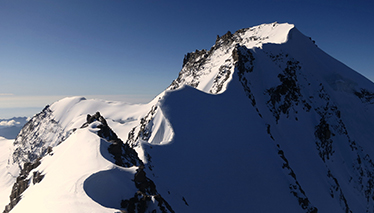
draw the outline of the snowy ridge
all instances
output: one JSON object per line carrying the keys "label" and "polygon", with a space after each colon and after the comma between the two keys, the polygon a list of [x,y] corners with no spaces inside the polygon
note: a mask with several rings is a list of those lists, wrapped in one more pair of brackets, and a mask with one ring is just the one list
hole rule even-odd
{"label": "snowy ridge", "polygon": [[[79,212],[91,210],[95,212],[113,212],[113,208],[120,208],[122,199],[132,196],[137,190],[135,186],[127,186],[122,177],[126,177],[129,181],[135,174],[135,167],[131,169],[123,169],[117,166],[110,150],[109,139],[101,139],[97,137],[99,124],[94,122],[87,128],[82,129],[88,115],[99,110],[107,115],[105,123],[109,124],[123,141],[129,140],[127,135],[133,131],[137,132],[136,144],[132,144],[140,153],[140,157],[144,160],[139,142],[148,140],[152,143],[159,144],[170,141],[173,133],[163,115],[161,111],[154,108],[149,112],[152,102],[147,105],[130,105],[118,102],[113,102],[98,100],[89,100],[79,97],[73,97],[60,100],[47,107],[40,113],[32,118],[24,127],[14,144],[15,149],[10,156],[11,161],[1,165],[7,166],[4,170],[14,171],[3,177],[10,179],[4,187],[8,191],[3,195],[8,197],[13,184],[11,197],[15,200],[7,206],[5,211],[21,212],[28,208],[31,202],[35,204],[50,199],[61,200],[60,206],[69,205],[69,212]],[[112,200],[106,196],[102,197],[96,190],[93,184],[98,180],[108,179],[95,174],[111,174],[108,178],[112,177],[111,184],[107,185],[118,199]],[[67,199],[68,204],[63,201],[68,194],[72,192],[68,185],[75,188],[74,193],[77,199],[72,203]],[[41,212],[52,212],[56,207],[54,203],[52,206],[45,205]],[[131,188],[129,192],[122,192],[123,188],[118,188],[117,184]],[[43,186],[40,190],[35,179],[43,179]],[[37,196],[33,196],[34,190],[37,192],[49,190],[49,193],[41,193]],[[105,206],[104,208],[96,204],[92,205],[92,199]],[[144,134],[153,132],[152,137],[146,139]],[[26,169],[31,162],[32,167],[28,170]],[[19,200],[22,200],[23,205],[18,205]],[[17,183],[13,185],[16,178],[18,174]],[[87,146],[91,146],[91,150],[87,150]],[[40,178],[34,178],[36,173]],[[54,181],[59,182],[57,186]],[[117,193],[112,191],[116,189]],[[90,166],[86,169],[81,169]]]}
{"label": "snowy ridge", "polygon": [[208,93],[217,94],[224,92],[227,86],[227,83],[232,79],[232,75],[234,72],[234,66],[232,56],[232,52],[236,45],[245,46],[249,49],[256,48],[260,48],[265,44],[269,43],[280,44],[287,41],[288,33],[295,25],[285,24],[271,23],[273,24],[265,24],[250,28],[239,30],[233,34],[229,32],[221,37],[217,37],[216,43],[209,51],[205,50],[197,50],[192,53],[188,53],[185,57],[183,63],[183,67],[178,77],[171,85],[168,89],[175,89],[180,87],[183,85],[188,85]]}
{"label": "snowy ridge", "polygon": [[1,155],[1,197],[11,194],[11,201],[1,201],[6,207],[5,212],[22,212],[37,209],[42,212],[55,212],[61,210],[72,212],[245,212],[374,212],[374,147],[371,142],[374,135],[370,128],[374,123],[374,84],[359,74],[320,50],[311,39],[299,32],[293,25],[273,23],[244,29],[218,37],[215,44],[209,51],[203,50],[187,54],[178,77],[168,88],[148,104],[135,105],[99,100],[89,100],[79,97],[66,98],[54,103],[27,123],[13,145],[7,140],[1,147],[9,150],[9,159]]}
{"label": "snowy ridge", "polygon": [[[118,133],[120,138],[128,141],[128,135],[131,131],[135,132],[138,140],[140,134],[155,132],[155,133],[145,140],[157,144],[168,142],[172,139],[173,132],[170,125],[164,116],[161,110],[157,110],[157,107],[153,107],[155,100],[145,105],[131,105],[123,103],[98,100],[87,100],[82,97],[69,97],[56,102],[51,105],[46,107],[43,111],[31,119],[22,130],[14,142],[15,146],[11,164],[17,163],[21,168],[25,162],[32,162],[46,154],[48,147],[54,147],[66,139],[73,132],[80,127],[85,122],[87,114],[95,114],[98,110],[103,114],[112,128]],[[147,138],[144,135],[143,139]]]}
{"label": "snowy ridge", "polygon": [[[100,187],[110,191],[113,196],[124,194],[129,196],[132,194],[125,190],[121,191],[115,190],[114,186],[125,186],[133,191],[129,183],[132,175],[135,171],[132,169],[119,168],[125,171],[124,175],[109,161],[104,158],[101,153],[104,148],[108,146],[107,142],[101,140],[93,133],[98,130],[95,127],[95,122],[87,129],[81,129],[74,133],[63,143],[53,149],[53,155],[46,156],[42,161],[40,166],[36,168],[33,172],[37,171],[46,175],[40,184],[32,184],[24,193],[21,200],[11,212],[24,212],[32,206],[36,206],[40,212],[54,212],[58,209],[69,212],[112,212],[115,210],[108,208],[114,203],[109,203],[107,207],[104,207],[95,202],[86,195],[87,191],[94,193],[98,191],[91,192],[94,186],[89,183],[88,189],[84,189],[85,182],[91,175],[101,171],[106,171],[108,175],[100,181]],[[111,182],[104,186],[103,184],[109,181]],[[91,180],[90,178],[88,182],[97,180]],[[50,202],[45,203],[46,199]],[[109,194],[104,195],[109,197]]]}
{"label": "snowy ridge", "polygon": [[143,140],[145,139],[148,143],[153,144],[160,145],[164,145],[172,141],[174,134],[173,130],[170,123],[169,122],[165,117],[165,116],[162,110],[157,110],[157,108],[156,107],[155,112],[155,113],[151,119],[149,119],[149,123],[146,126],[148,133],[150,136],[143,138]]}

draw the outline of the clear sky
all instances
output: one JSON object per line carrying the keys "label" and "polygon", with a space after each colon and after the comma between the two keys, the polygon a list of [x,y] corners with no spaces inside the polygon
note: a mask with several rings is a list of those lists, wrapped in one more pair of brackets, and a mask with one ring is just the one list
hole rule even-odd
{"label": "clear sky", "polygon": [[256,1],[240,0],[107,0],[0,0],[0,117],[7,118],[24,115],[29,116],[40,111],[44,106],[66,96],[81,96],[129,102],[146,102],[161,92],[178,76],[184,55],[197,49],[209,49],[214,43],[217,35],[224,35],[229,29],[232,33],[239,29],[276,21],[281,23],[286,22],[294,24],[304,34],[311,37],[322,50],[374,81],[374,27],[374,0],[261,0]]}

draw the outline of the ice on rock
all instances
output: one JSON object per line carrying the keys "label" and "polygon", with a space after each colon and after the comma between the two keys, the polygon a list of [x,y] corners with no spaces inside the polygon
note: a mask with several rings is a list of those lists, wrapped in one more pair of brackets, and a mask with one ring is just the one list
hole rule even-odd
{"label": "ice on rock", "polygon": [[[0,172],[0,204],[12,206],[11,212],[37,211],[42,212],[236,212],[374,212],[374,165],[371,158],[374,154],[373,138],[374,114],[374,84],[367,79],[319,49],[310,38],[304,35],[292,24],[271,23],[243,29],[217,37],[216,41],[210,50],[197,50],[186,55],[179,75],[168,88],[149,103],[132,105],[118,102],[71,97],[53,103],[31,119],[14,141],[0,138]],[[12,192],[20,192],[13,201],[8,198]],[[28,187],[18,190],[21,183]]]}

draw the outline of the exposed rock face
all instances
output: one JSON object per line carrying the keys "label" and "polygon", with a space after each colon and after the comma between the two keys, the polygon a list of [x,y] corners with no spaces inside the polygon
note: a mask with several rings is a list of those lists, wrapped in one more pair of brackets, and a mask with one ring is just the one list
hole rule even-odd
{"label": "exposed rock face", "polygon": [[[174,211],[164,198],[156,191],[156,186],[152,180],[146,177],[146,173],[142,164],[137,170],[134,176],[135,187],[139,189],[139,191],[135,193],[134,197],[130,198],[131,199],[122,200],[121,207],[127,210],[127,212],[132,213],[139,212],[137,213],[153,212],[157,212],[158,209],[163,213],[169,212],[174,213]],[[151,207],[150,204],[154,202],[152,202],[152,197],[157,203],[157,209],[155,206]]]}
{"label": "exposed rock face", "polygon": [[[373,126],[374,85],[320,51],[309,38],[305,37],[290,25],[280,25],[273,23],[226,33],[217,39],[211,50],[197,50],[184,56],[182,71],[166,91],[139,112],[133,109],[128,117],[121,112],[119,107],[100,109],[104,103],[82,109],[83,104],[76,108],[78,112],[69,117],[79,124],[84,122],[85,115],[93,109],[112,113],[106,120],[99,112],[93,115],[88,114],[82,128],[90,127],[89,132],[83,130],[76,133],[89,134],[92,144],[99,141],[101,154],[105,154],[105,169],[112,166],[116,171],[100,171],[90,180],[88,189],[95,192],[97,202],[108,208],[115,208],[123,212],[161,212],[258,211],[268,208],[267,212],[284,211],[313,213],[318,212],[374,212],[374,164],[372,159],[374,147],[371,142],[374,135],[369,127]],[[44,173],[37,168],[40,158],[51,152],[53,147],[63,141],[73,130],[66,130],[54,116],[51,108],[47,107],[29,122],[16,140],[12,159],[20,168],[20,174],[14,186],[5,212],[9,212],[22,197],[22,193],[32,184],[43,184]],[[96,183],[111,178],[118,180],[113,188],[126,179],[110,202],[99,202],[103,195],[95,190]],[[64,103],[66,108],[70,110],[71,103]],[[90,133],[97,131],[97,136]]]}
{"label": "exposed rock face", "polygon": [[46,155],[52,153],[52,146],[55,146],[64,141],[74,130],[66,131],[53,119],[53,113],[47,105],[40,113],[36,115],[29,121],[25,125],[21,130],[14,142],[14,151],[12,154],[10,164],[16,164],[20,168],[20,172],[13,186],[10,197],[10,203],[5,208],[4,213],[9,212],[21,200],[23,192],[29,187],[30,183],[36,184],[42,181],[44,175],[38,171],[34,171],[30,177],[30,172],[40,165],[40,160]]}
{"label": "exposed rock face", "polygon": [[[168,89],[174,90],[184,85],[188,85],[212,94],[217,94],[222,93],[234,72],[234,63],[239,60],[242,62],[238,65],[246,63],[243,59],[239,59],[235,49],[239,46],[243,46],[244,47],[249,44],[259,47],[268,42],[271,42],[269,35],[263,33],[264,26],[259,26],[257,27],[240,29],[234,33],[228,32],[222,36],[218,36],[215,43],[209,51],[204,49],[189,53],[186,54],[183,61],[183,66],[177,79],[172,82]],[[206,83],[206,78],[213,79],[213,83]],[[274,22],[272,28],[276,29],[279,25]],[[238,67],[243,73],[245,67]],[[241,55],[245,57],[251,57],[244,54]],[[251,54],[249,50],[247,54]],[[253,57],[249,59],[253,61]]]}
{"label": "exposed rock face", "polygon": [[281,150],[279,144],[277,144],[278,150],[278,154],[282,159],[284,162],[282,168],[288,172],[286,172],[290,177],[290,182],[291,182],[289,187],[290,191],[297,199],[299,204],[302,208],[304,210],[309,213],[317,213],[318,209],[314,206],[312,205],[301,186],[297,179],[296,175],[291,167],[290,168],[289,162],[285,156],[283,150]]}
{"label": "exposed rock face", "polygon": [[137,152],[126,143],[124,143],[108,125],[104,117],[99,114],[101,113],[97,112],[92,116],[88,114],[86,123],[82,125],[82,129],[86,127],[92,122],[97,121],[101,123],[101,124],[97,126],[100,130],[98,132],[98,136],[106,140],[111,143],[107,151],[112,154],[115,161],[115,164],[124,167],[138,166],[144,163],[139,159]]}
{"label": "exposed rock face", "polygon": [[[88,114],[86,121],[81,127],[84,128],[96,121],[101,123],[97,126],[100,130],[97,132],[99,137],[100,137],[111,143],[108,149],[109,153],[112,154],[116,165],[123,167],[128,167],[139,166],[134,176],[134,180],[135,186],[138,190],[132,198],[121,201],[121,207],[130,213],[134,212],[143,213],[151,211],[156,211],[157,209],[164,213],[170,212],[174,212],[171,207],[156,190],[156,186],[153,181],[146,176],[146,172],[144,170],[144,163],[140,160],[136,151],[128,143],[124,143],[108,125],[104,117],[98,112],[92,116]],[[141,126],[138,135],[143,138],[146,137],[146,132],[145,127],[147,123],[147,117],[157,109],[154,107],[146,117],[141,119]],[[150,205],[152,203],[152,197],[156,201],[158,208],[156,209],[150,209]],[[131,143],[131,139],[127,141]]]}
{"label": "exposed rock face", "polygon": [[296,72],[300,69],[299,62],[290,60],[286,62],[288,66],[284,70],[283,74],[279,74],[278,77],[282,83],[276,87],[271,88],[267,90],[268,94],[270,95],[270,99],[268,102],[274,115],[278,121],[281,113],[288,114],[290,109],[292,109],[292,106],[298,104],[300,101],[300,97],[302,97],[299,86],[297,81],[297,77]]}
{"label": "exposed rock face", "polygon": [[34,184],[38,183],[43,180],[44,175],[43,175],[38,171],[34,171],[32,177],[33,178],[28,178],[29,175],[31,171],[32,170],[36,168],[40,165],[40,158],[38,158],[32,163],[26,163],[24,164],[19,176],[17,177],[16,181],[13,186],[11,193],[9,197],[10,199],[10,203],[6,206],[4,211],[3,212],[3,213],[7,213],[11,211],[17,203],[21,200],[22,196],[22,194],[29,186],[31,182]]}
{"label": "exposed rock face", "polygon": [[57,145],[66,139],[74,130],[66,130],[62,128],[60,124],[53,119],[53,113],[48,105],[40,113],[36,115],[29,121],[25,125],[17,137],[14,142],[15,149],[12,156],[12,163],[18,163],[20,168],[25,163],[31,163],[35,162],[39,158],[45,156],[48,152],[48,147],[53,147]]}
{"label": "exposed rock face", "polygon": [[365,89],[361,89],[360,92],[355,91],[354,94],[361,99],[362,102],[365,103],[374,104],[374,93],[369,91]]}
{"label": "exposed rock face", "polygon": [[[316,212],[318,206],[311,202],[307,191],[298,177],[298,171],[293,168],[293,164],[298,164],[286,158],[287,150],[282,150],[277,142],[281,140],[271,130],[282,131],[286,123],[297,123],[301,116],[304,120],[305,116],[311,117],[310,122],[312,126],[311,138],[316,152],[326,168],[325,174],[326,181],[330,183],[331,197],[338,202],[343,212],[352,212],[352,205],[342,187],[343,183],[347,184],[358,190],[358,194],[366,199],[368,213],[373,209],[373,188],[372,179],[374,172],[370,155],[354,140],[349,132],[347,118],[343,118],[342,108],[346,106],[340,106],[336,97],[332,97],[332,90],[340,92],[341,98],[346,98],[358,104],[356,100],[350,98],[354,96],[367,106],[367,112],[374,99],[374,92],[367,88],[357,87],[358,83],[344,77],[338,72],[327,70],[322,63],[320,69],[326,69],[327,75],[311,73],[316,71],[313,63],[321,63],[316,60],[311,63],[309,58],[304,58],[297,54],[303,51],[294,51],[294,49],[303,48],[301,44],[287,44],[276,47],[272,44],[259,48],[255,46],[266,43],[271,37],[261,35],[261,27],[238,30],[233,35],[230,31],[222,37],[218,37],[214,46],[209,50],[196,51],[185,56],[182,70],[177,79],[171,84],[170,89],[176,89],[184,85],[188,85],[208,93],[217,94],[225,88],[224,84],[217,80],[229,81],[232,75],[236,74],[245,94],[260,117],[264,119],[266,131],[271,139],[277,143],[279,157],[284,161],[283,168],[290,177],[290,192],[298,201],[301,208],[307,212]],[[220,57],[220,64],[215,70],[216,76],[213,84],[204,85],[205,79],[212,72],[216,59]],[[355,169],[346,177],[336,170],[343,164]],[[292,30],[289,34],[287,39],[292,39],[296,30]],[[339,65],[339,68],[332,67],[328,69],[347,69]],[[248,49],[247,43],[255,44]],[[315,47],[314,41],[307,45]],[[344,160],[340,159],[341,155],[348,157]],[[243,36],[250,32],[254,36]],[[310,38],[306,38],[304,42],[311,42]],[[226,57],[227,53],[231,53],[231,57]],[[268,75],[269,79],[263,78]],[[273,28],[277,27],[275,22]],[[346,156],[356,156],[351,158]]]}
{"label": "exposed rock face", "polygon": [[[194,52],[186,54],[183,61],[183,67],[179,74],[178,78],[172,82],[168,89],[173,90],[179,88],[183,85],[187,85],[191,86],[195,88],[200,88],[208,92],[213,94],[217,94],[221,92],[227,83],[231,76],[233,72],[233,60],[230,58],[226,58],[224,63],[216,67],[212,67],[215,57],[217,57],[217,52],[224,52],[229,53],[232,49],[232,43],[241,39],[236,32],[235,37],[231,32],[227,32],[226,34],[221,37],[218,36],[215,44],[209,51],[204,49],[202,50],[197,50]],[[214,76],[213,81],[211,85],[204,85],[200,82],[204,82],[205,78],[215,72],[217,73]]]}
{"label": "exposed rock face", "polygon": [[256,106],[256,101],[254,96],[251,91],[251,84],[245,76],[246,73],[249,73],[253,71],[254,65],[254,61],[255,59],[251,51],[244,46],[237,45],[235,49],[233,50],[232,55],[233,58],[235,62],[235,66],[237,70],[237,75],[239,76],[239,80],[248,98],[251,100],[252,106]]}

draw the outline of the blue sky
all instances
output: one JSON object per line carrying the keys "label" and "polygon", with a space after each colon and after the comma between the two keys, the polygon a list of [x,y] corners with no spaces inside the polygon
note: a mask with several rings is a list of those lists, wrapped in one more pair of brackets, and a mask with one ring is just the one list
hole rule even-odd
{"label": "blue sky", "polygon": [[374,42],[373,38],[374,4],[372,0],[339,1],[319,0],[265,0],[259,1],[237,0],[224,1],[218,0],[191,0],[187,1],[171,0],[35,0],[0,0],[0,117],[4,118],[24,115],[29,116],[37,112],[47,104],[66,96],[82,96],[133,102],[146,102],[161,92],[177,77],[182,65],[184,54],[199,49],[209,49],[214,43],[217,35],[224,35],[229,29],[232,33],[239,29],[276,21],[292,23],[304,34],[311,37],[322,50],[374,81]]}

